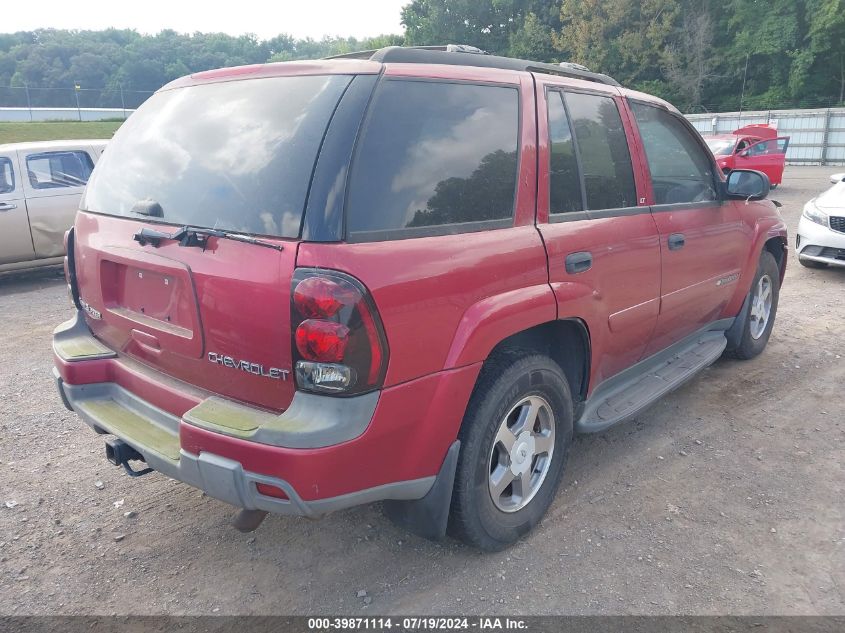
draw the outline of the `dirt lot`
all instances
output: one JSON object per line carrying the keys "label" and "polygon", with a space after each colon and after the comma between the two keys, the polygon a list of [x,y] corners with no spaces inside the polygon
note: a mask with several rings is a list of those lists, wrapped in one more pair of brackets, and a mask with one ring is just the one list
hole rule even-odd
{"label": "dirt lot", "polygon": [[[765,355],[750,363],[722,361],[632,422],[602,434],[578,438],[559,496],[539,529],[507,552],[484,556],[451,542],[433,544],[408,535],[385,520],[376,506],[353,509],[316,521],[271,516],[253,535],[238,534],[228,525],[233,509],[156,473],[136,481],[105,461],[102,440],[62,407],[51,379],[50,332],[70,312],[62,279],[53,271],[0,280],[0,320],[3,324],[0,368],[0,614],[59,614],[249,613],[260,614],[363,613],[640,614],[845,614],[845,426],[841,387],[845,384],[845,270],[812,271],[799,266],[792,253],[774,334]],[[775,192],[793,235],[804,201],[827,186],[828,168],[790,168],[784,186]]]}

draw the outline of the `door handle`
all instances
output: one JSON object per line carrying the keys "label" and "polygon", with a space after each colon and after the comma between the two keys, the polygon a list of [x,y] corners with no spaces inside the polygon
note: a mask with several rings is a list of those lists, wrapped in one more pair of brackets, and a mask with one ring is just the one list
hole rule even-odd
{"label": "door handle", "polygon": [[565,261],[565,268],[567,273],[572,274],[576,274],[587,271],[592,267],[593,259],[591,252],[575,252],[566,256]]}
{"label": "door handle", "polygon": [[685,238],[683,234],[679,233],[676,233],[669,236],[668,241],[668,246],[669,250],[678,250],[685,245]]}
{"label": "door handle", "polygon": [[9,203],[0,203],[0,212],[3,212],[15,209],[17,208],[17,204]]}

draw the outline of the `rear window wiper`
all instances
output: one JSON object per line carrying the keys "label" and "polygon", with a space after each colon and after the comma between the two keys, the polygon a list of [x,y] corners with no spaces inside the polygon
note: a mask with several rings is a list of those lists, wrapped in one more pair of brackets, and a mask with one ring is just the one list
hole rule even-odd
{"label": "rear window wiper", "polygon": [[163,239],[178,241],[181,247],[201,247],[204,251],[207,246],[208,238],[213,237],[246,243],[282,251],[284,247],[280,245],[241,234],[219,229],[185,226],[172,233],[167,233],[145,227],[133,235],[133,239],[143,246],[148,243],[157,248]]}

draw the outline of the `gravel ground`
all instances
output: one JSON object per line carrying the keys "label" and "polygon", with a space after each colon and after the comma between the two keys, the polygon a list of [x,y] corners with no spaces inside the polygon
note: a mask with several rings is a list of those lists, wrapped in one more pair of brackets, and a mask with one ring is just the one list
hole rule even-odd
{"label": "gravel ground", "polygon": [[[804,270],[792,253],[773,337],[764,355],[752,362],[721,361],[633,421],[598,435],[578,437],[560,492],[540,528],[506,552],[485,556],[450,541],[434,544],[406,534],[383,518],[377,505],[340,512],[318,521],[270,516],[255,534],[241,535],[229,526],[232,508],[157,473],[135,481],[105,461],[102,441],[61,405],[51,378],[51,329],[70,314],[63,281],[54,270],[0,279],[0,320],[3,326],[0,362],[0,615],[47,614],[311,614],[315,613],[684,614],[845,614],[845,427],[841,397],[845,374],[844,304],[845,270]],[[784,185],[771,195],[782,203],[793,236],[803,203],[828,185],[827,176],[836,168],[789,168]]]}

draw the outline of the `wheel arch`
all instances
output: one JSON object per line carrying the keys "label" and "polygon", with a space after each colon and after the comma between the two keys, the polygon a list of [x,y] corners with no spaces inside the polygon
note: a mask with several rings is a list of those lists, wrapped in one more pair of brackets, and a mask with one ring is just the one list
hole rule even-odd
{"label": "wheel arch", "polygon": [[762,248],[771,253],[774,257],[780,272],[780,284],[782,285],[785,276],[787,256],[788,244],[787,238],[782,236],[777,236],[767,239]]}
{"label": "wheel arch", "polygon": [[591,360],[591,342],[588,328],[583,320],[576,318],[568,318],[551,321],[534,326],[513,334],[503,339],[491,350],[490,357],[514,350],[528,350],[548,356],[560,367],[568,382],[576,406],[585,400],[588,392]]}

